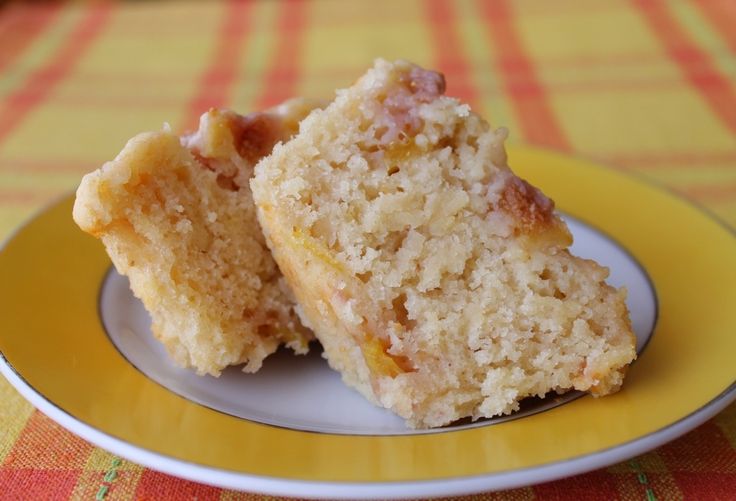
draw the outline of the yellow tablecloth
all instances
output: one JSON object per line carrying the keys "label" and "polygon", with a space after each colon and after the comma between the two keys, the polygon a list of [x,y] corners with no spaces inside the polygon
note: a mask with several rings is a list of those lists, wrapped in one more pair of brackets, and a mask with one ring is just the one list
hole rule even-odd
{"label": "yellow tablecloth", "polygon": [[[495,124],[509,127],[512,141],[530,143],[589,158],[658,183],[702,205],[731,226],[736,226],[736,2],[729,0],[692,1],[462,0],[352,1],[324,0],[309,2],[147,2],[76,4],[11,3],[0,8],[0,238],[6,238],[17,225],[57,196],[75,188],[81,176],[115,155],[127,139],[139,131],[157,129],[166,121],[179,131],[193,127],[199,114],[211,106],[228,106],[240,111],[260,109],[294,95],[330,97],[336,87],[346,86],[367,68],[374,57],[403,58],[446,72],[449,94],[463,98]],[[182,481],[118,459],[61,429],[25,402],[4,380],[0,380],[0,496],[15,499],[67,498],[92,499],[251,499],[259,496],[231,492]],[[736,404],[713,420],[673,443],[631,461],[596,472],[540,486],[480,496],[484,499],[736,499]]]}

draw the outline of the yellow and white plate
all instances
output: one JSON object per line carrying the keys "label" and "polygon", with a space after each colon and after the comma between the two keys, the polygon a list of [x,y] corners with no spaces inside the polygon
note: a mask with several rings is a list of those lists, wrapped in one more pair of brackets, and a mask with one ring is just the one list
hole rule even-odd
{"label": "yellow and white plate", "polygon": [[171,474],[223,487],[305,497],[427,497],[506,488],[546,481],[609,465],[663,444],[702,423],[736,398],[736,239],[730,230],[688,203],[630,177],[578,160],[531,148],[511,148],[510,159],[517,172],[550,195],[567,218],[575,238],[574,252],[611,267],[611,283],[626,286],[640,353],[619,393],[600,399],[574,394],[525,403],[522,411],[508,417],[424,432],[409,431],[397,417],[374,407],[345,386],[318,355],[295,357],[283,352],[267,360],[260,373],[250,376],[233,369],[219,379],[201,378],[173,366],[150,334],[148,316],[128,289],[126,280],[114,272],[100,242],[80,232],[71,219],[72,196],[43,212],[16,233],[0,251],[0,370],[32,404],[73,432],[102,447],[138,463]]}

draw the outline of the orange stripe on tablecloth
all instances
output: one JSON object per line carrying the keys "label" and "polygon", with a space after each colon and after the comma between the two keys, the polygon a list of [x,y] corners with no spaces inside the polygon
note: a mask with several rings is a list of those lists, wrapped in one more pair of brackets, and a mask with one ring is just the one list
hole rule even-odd
{"label": "orange stripe on tablecloth", "polygon": [[[154,500],[170,499],[212,501],[222,499],[224,490],[216,487],[178,478],[146,468],[143,472],[137,484],[133,499],[145,501]],[[258,499],[260,496],[254,494],[253,499]]]}
{"label": "orange stripe on tablecloth", "polygon": [[661,55],[653,52],[619,52],[615,53],[573,54],[549,55],[538,63],[547,67],[552,67],[565,69],[585,67],[586,68],[594,68],[600,66],[605,66],[630,64],[649,65],[662,63],[662,59]]}
{"label": "orange stripe on tablecloth", "polygon": [[278,25],[278,41],[275,53],[270,57],[273,62],[264,78],[264,89],[256,104],[257,108],[261,109],[273,106],[289,98],[294,96],[299,77],[299,63],[301,59],[300,49],[304,32],[306,27],[306,2],[302,0],[288,0],[279,4],[280,10]]}
{"label": "orange stripe on tablecloth", "polygon": [[[546,57],[537,64],[548,67],[586,67],[607,66],[631,63],[646,65],[663,62],[660,54],[630,53],[623,54],[602,54],[593,56],[575,55],[556,57]],[[173,84],[180,83],[182,79],[189,78],[189,73],[168,72],[164,74],[147,74],[111,72],[97,73],[94,68],[87,68],[84,72],[80,71],[75,74],[76,78],[89,82],[102,82],[128,83],[132,85],[146,85],[152,82],[160,84],[165,83]],[[312,74],[313,77],[336,80],[342,80],[356,77],[365,71],[365,66],[361,64],[352,66],[349,61],[335,66],[326,66],[320,69],[318,74]],[[666,80],[663,78],[653,81]]]}
{"label": "orange stripe on tablecloth", "polygon": [[216,49],[212,57],[212,63],[202,76],[195,95],[189,104],[186,116],[183,122],[183,130],[196,128],[201,114],[213,107],[221,107],[229,104],[232,86],[236,80],[240,56],[243,50],[250,27],[252,7],[253,3],[248,0],[230,0],[224,10],[224,17]]}
{"label": "orange stripe on tablecloth", "polygon": [[687,187],[679,188],[677,190],[687,196],[701,201],[710,202],[714,202],[731,201],[736,200],[736,183],[718,183],[720,184],[697,185]]}
{"label": "orange stripe on tablecloth", "polygon": [[462,42],[458,34],[457,19],[454,9],[454,4],[446,0],[425,0],[424,5],[425,14],[429,25],[435,56],[434,64],[438,70],[447,75],[447,95],[457,97],[471,105],[474,110],[477,105],[478,92],[472,81],[471,68],[466,58]]}
{"label": "orange stripe on tablecloth", "polygon": [[46,99],[52,91],[72,70],[85,51],[102,31],[110,15],[112,4],[106,2],[93,4],[88,8],[88,12],[82,17],[73,31],[59,49],[49,57],[47,64],[30,75],[22,87],[7,97],[3,108],[0,112],[0,144],[22,122],[29,113]]}
{"label": "orange stripe on tablecloth", "polygon": [[[677,478],[679,473],[690,473],[704,476],[728,473],[736,480],[736,452],[725,435],[713,420],[709,420],[683,437],[668,443],[658,449],[657,453],[663,462],[663,466]],[[709,496],[705,491],[690,490],[690,496],[685,495],[685,499],[734,499],[734,497],[725,497],[717,495],[717,491]],[[677,480],[678,487],[684,491],[687,486]],[[731,495],[736,491],[732,482]],[[703,493],[702,497],[695,496]]]}
{"label": "orange stripe on tablecloth", "polygon": [[734,151],[712,152],[672,152],[650,153],[618,154],[603,154],[595,156],[600,160],[613,165],[625,167],[635,167],[640,169],[644,169],[666,167],[688,167],[697,168],[704,165],[710,167],[714,165],[724,166],[726,168],[733,168],[736,163],[736,150]]}
{"label": "orange stripe on tablecloth", "polygon": [[[672,89],[689,85],[680,78],[647,78],[639,80],[584,80],[573,82],[550,82],[546,84],[547,89],[559,93],[632,91]],[[155,76],[147,76],[86,74],[90,77],[76,75],[75,78],[79,80],[85,79],[90,88],[94,87],[93,83],[99,82],[99,86],[109,82],[117,83],[128,82],[132,85],[161,84],[161,80]],[[164,105],[169,106],[173,103],[177,103],[181,101],[174,96],[140,95],[134,92],[128,96],[112,96],[102,95],[90,97],[100,99],[110,99],[112,105],[129,106],[132,100],[140,97],[142,104]],[[318,74],[311,74],[310,79],[317,82],[331,82],[349,79],[365,71],[364,67],[356,67],[349,70],[331,71],[322,71]],[[58,96],[58,100],[68,100],[83,101],[88,95],[68,96]],[[486,87],[483,92],[490,93],[501,91],[493,87]],[[455,79],[454,74],[449,74],[448,84],[451,88]],[[173,80],[180,82],[187,75],[183,75]],[[450,89],[450,95],[458,95],[458,92],[454,92]]]}
{"label": "orange stripe on tablecloth", "polygon": [[[163,95],[149,95],[137,94],[123,95],[85,94],[81,92],[77,94],[56,95],[53,102],[59,106],[82,107],[96,107],[106,109],[124,108],[128,110],[132,107],[147,108],[177,108],[182,101],[175,96]],[[622,93],[631,92],[681,89],[689,84],[678,78],[662,78],[636,81],[591,81],[548,83],[545,88],[558,94],[592,94],[602,92],[618,92]],[[349,72],[341,72],[342,76],[337,78],[329,74],[309,75],[312,82],[334,82],[340,80],[346,80],[359,74],[365,69],[355,69]],[[502,90],[492,86],[484,88],[484,93],[488,96],[500,94]],[[109,78],[97,78],[99,82],[110,81],[120,83],[121,79],[111,75]],[[195,126],[199,113],[193,113],[189,120],[191,127]],[[130,78],[128,81],[142,83],[143,79]],[[151,77],[146,81],[159,83],[155,77]],[[453,79],[451,74],[448,83],[452,84]],[[203,106],[202,111],[209,109]],[[451,90],[449,94],[454,95]],[[83,78],[77,75],[76,78]]]}
{"label": "orange stripe on tablecloth", "polygon": [[538,78],[532,62],[527,55],[520,36],[515,28],[513,17],[505,0],[489,1],[478,0],[478,6],[488,28],[489,41],[496,47],[497,56],[495,61],[506,91],[510,96],[526,141],[560,150],[571,150],[570,145],[548,102],[545,90]]}
{"label": "orange stripe on tablecloth", "polygon": [[20,467],[22,468],[0,468],[0,483],[3,499],[11,500],[72,499],[74,488],[82,473],[82,469],[37,469]]}
{"label": "orange stripe on tablecloth", "polygon": [[695,0],[704,16],[717,31],[733,53],[736,54],[736,5],[733,1],[713,0],[706,1],[702,0]]}
{"label": "orange stripe on tablecloth", "polygon": [[99,165],[89,161],[89,159],[83,160],[32,159],[28,158],[0,158],[0,172],[4,171],[9,172],[40,173],[71,174],[77,174],[89,172],[99,167]]}
{"label": "orange stripe on tablecloth", "polygon": [[533,499],[548,500],[573,500],[577,499],[600,500],[606,500],[619,499],[619,493],[617,487],[618,478],[604,469],[600,469],[581,475],[535,485],[531,487]]}
{"label": "orange stripe on tablecloth", "polygon": [[8,27],[0,32],[0,43],[2,47],[0,54],[0,73],[12,64],[23,52],[53,21],[61,9],[61,3],[50,3],[52,4],[26,5],[22,4],[11,9],[8,15],[18,17],[17,21],[10,23]]}
{"label": "orange stripe on tablecloth", "polygon": [[681,71],[692,86],[703,98],[716,116],[720,118],[727,127],[736,133],[736,92],[727,78],[719,72],[706,52],[697,47],[690,39],[685,31],[678,24],[669,11],[666,5],[659,0],[632,0],[638,8],[654,33],[660,40],[672,60],[679,66]]}
{"label": "orange stripe on tablecloth", "polygon": [[8,30],[12,28],[13,24],[17,23],[22,17],[23,7],[17,3],[5,8],[5,9],[0,17],[0,35],[2,35],[3,31]]}
{"label": "orange stripe on tablecloth", "polygon": [[[144,109],[176,109],[181,107],[182,100],[174,96],[164,96],[152,95],[146,96],[133,94],[125,96],[115,96],[73,94],[75,95],[58,95],[54,97],[54,104],[57,106],[63,106],[77,108],[82,107],[105,109],[119,109],[130,110],[135,108]],[[194,119],[193,124],[196,126],[199,115],[193,115]]]}
{"label": "orange stripe on tablecloth", "polygon": [[[122,108],[128,110],[132,108],[159,109],[179,108],[182,100],[172,95],[147,95],[137,94],[123,95],[85,94],[81,91],[77,94],[58,95],[54,97],[54,104],[58,106],[110,109]],[[545,88],[558,94],[593,94],[601,92],[617,92],[622,93],[631,92],[681,89],[689,84],[678,78],[663,78],[637,81],[591,81],[548,83]],[[328,74],[310,75],[311,82],[332,82],[346,80],[359,74],[365,69],[356,69],[349,72],[341,72],[342,76],[337,78]],[[485,96],[493,96],[504,92],[492,85],[484,89]],[[190,129],[195,127],[200,113],[193,111],[191,116],[188,120]],[[113,81],[120,84],[121,79],[111,75],[109,78],[97,78],[98,82]],[[128,81],[142,83],[145,79],[129,78]],[[154,77],[148,77],[147,82],[161,83]],[[452,84],[453,76],[449,75],[448,84]],[[204,112],[209,107],[196,108]],[[458,95],[450,90],[449,95]],[[76,75],[77,80],[82,76]]]}
{"label": "orange stripe on tablecloth", "polygon": [[31,414],[22,431],[1,466],[2,469],[29,468],[55,470],[70,470],[83,468],[94,446],[68,431],[37,410]]}
{"label": "orange stripe on tablecloth", "polygon": [[45,191],[43,192],[37,189],[32,190],[14,189],[0,187],[0,207],[17,206],[34,206],[50,200],[59,195],[59,191]]}

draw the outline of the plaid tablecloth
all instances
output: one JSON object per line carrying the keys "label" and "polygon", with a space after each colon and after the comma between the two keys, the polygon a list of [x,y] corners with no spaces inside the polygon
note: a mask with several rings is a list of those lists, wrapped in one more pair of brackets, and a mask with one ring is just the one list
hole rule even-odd
{"label": "plaid tablecloth", "polygon": [[[475,0],[348,1],[325,0],[310,2],[154,2],[58,4],[0,2],[0,239],[47,202],[77,186],[81,175],[113,157],[129,137],[140,131],[158,129],[165,120],[180,131],[192,127],[200,113],[211,106],[229,106],[241,111],[260,109],[294,95],[329,97],[335,87],[348,85],[378,56],[409,59],[447,73],[449,93],[464,98],[495,124],[509,126],[513,139],[587,157],[657,182],[704,206],[731,225],[736,227],[736,0],[679,1]],[[120,459],[72,435],[35,410],[0,377],[0,499],[260,499],[258,495],[231,492],[170,477]],[[736,404],[712,420],[678,440],[635,459],[585,475],[518,490],[482,495],[478,499],[525,500],[537,499],[736,500]]]}

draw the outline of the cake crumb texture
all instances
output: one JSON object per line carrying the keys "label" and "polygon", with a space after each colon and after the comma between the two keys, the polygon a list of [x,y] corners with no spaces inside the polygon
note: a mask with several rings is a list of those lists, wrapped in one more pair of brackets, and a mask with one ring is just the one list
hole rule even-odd
{"label": "cake crumb texture", "polygon": [[298,299],[302,321],[313,328],[332,367],[370,400],[399,414],[415,427],[438,427],[465,417],[490,417],[515,411],[524,397],[576,389],[603,396],[620,388],[627,366],[635,357],[635,343],[625,302],[625,292],[606,285],[608,270],[592,261],[572,256],[567,250],[573,239],[548,197],[509,170],[504,146],[507,130],[493,128],[458,100],[444,96],[444,76],[406,62],[379,61],[351,87],[341,91],[327,108],[313,112],[301,124],[299,133],[259,163],[251,184],[261,223],[275,258]]}
{"label": "cake crumb texture", "polygon": [[263,360],[283,343],[300,355],[307,352],[311,334],[300,322],[295,313],[291,292],[267,249],[257,221],[249,183],[255,163],[270,152],[275,143],[288,139],[298,129],[298,123],[316,104],[309,101],[295,99],[267,112],[242,116],[230,111],[214,109],[202,115],[198,132],[179,138],[168,130],[139,134],[130,141],[115,159],[84,177],[78,190],[73,213],[74,219],[83,230],[101,239],[117,270],[128,277],[132,291],[141,299],[152,318],[152,330],[179,366],[194,368],[199,374],[218,375],[228,365],[245,364],[243,370],[253,372],[260,368]]}

